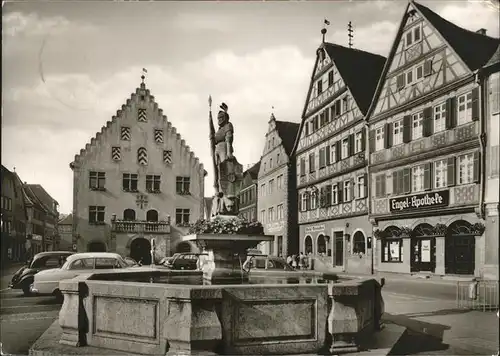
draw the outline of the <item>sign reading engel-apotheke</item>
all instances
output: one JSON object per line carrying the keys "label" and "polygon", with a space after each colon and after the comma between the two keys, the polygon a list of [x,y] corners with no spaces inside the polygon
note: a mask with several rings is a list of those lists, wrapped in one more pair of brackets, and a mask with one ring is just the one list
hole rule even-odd
{"label": "sign reading engel-apotheke", "polygon": [[448,206],[449,202],[449,192],[447,189],[442,191],[434,192],[403,197],[394,198],[389,200],[390,210],[392,212],[402,212],[411,210],[415,210],[428,208],[441,207]]}

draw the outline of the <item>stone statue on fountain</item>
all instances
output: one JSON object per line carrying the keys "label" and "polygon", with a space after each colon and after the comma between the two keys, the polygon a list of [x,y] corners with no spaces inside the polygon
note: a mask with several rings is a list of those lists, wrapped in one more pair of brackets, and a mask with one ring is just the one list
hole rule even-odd
{"label": "stone statue on fountain", "polygon": [[241,189],[243,177],[243,166],[239,163],[234,155],[233,140],[234,142],[234,129],[232,124],[229,120],[228,107],[225,103],[220,104],[220,109],[217,116],[219,128],[216,133],[213,122],[211,108],[212,100],[209,96],[209,120],[211,151],[214,171],[214,187],[215,193],[212,204],[211,218],[218,216],[237,216],[239,212],[239,207],[238,194]]}

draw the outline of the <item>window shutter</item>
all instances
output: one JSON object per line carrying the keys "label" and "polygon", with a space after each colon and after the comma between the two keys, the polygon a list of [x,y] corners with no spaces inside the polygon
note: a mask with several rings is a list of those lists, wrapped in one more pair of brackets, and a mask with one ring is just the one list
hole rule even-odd
{"label": "window shutter", "polygon": [[325,122],[326,125],[330,120],[330,107],[327,107],[324,112]]}
{"label": "window shutter", "polygon": [[303,194],[301,193],[300,192],[298,196],[299,200],[299,202],[298,200],[299,209],[301,212],[305,210],[303,210],[302,202],[302,198]]}
{"label": "window shutter", "polygon": [[307,211],[311,209],[311,195],[307,193],[305,193],[306,197],[306,211]]}
{"label": "window shutter", "polygon": [[364,152],[366,148],[365,145],[366,147],[366,128],[363,128],[361,132],[361,151]]}
{"label": "window shutter", "polygon": [[348,137],[348,152],[349,156],[353,156],[354,154],[354,134],[350,134]]}
{"label": "window shutter", "polygon": [[354,198],[355,190],[355,180],[353,179],[351,179],[350,190],[350,195],[351,201],[354,200],[355,196]]}
{"label": "window shutter", "polygon": [[319,207],[321,208],[325,207],[325,187],[321,187],[320,189],[319,200]]}
{"label": "window shutter", "polygon": [[323,148],[322,147],[319,151],[319,169],[324,168],[325,164],[325,149]]}
{"label": "window shutter", "polygon": [[477,183],[480,179],[480,154],[477,150],[475,153],[474,151],[473,168],[473,182]]}
{"label": "window shutter", "polygon": [[364,197],[368,197],[368,174],[365,173],[363,176],[364,178],[364,187],[363,194],[364,192]]}
{"label": "window shutter", "polygon": [[397,84],[397,89],[402,89],[404,87],[405,83],[405,78],[404,73],[402,73],[398,75],[396,80]]}
{"label": "window shutter", "polygon": [[[382,197],[386,196],[386,176],[384,172],[381,176],[380,174],[381,179],[380,180],[381,195]],[[365,184],[368,186],[368,182],[367,180]]]}
{"label": "window shutter", "polygon": [[331,164],[330,159],[330,145],[328,144],[325,149],[325,163],[326,165],[330,165]]}
{"label": "window shutter", "polygon": [[339,204],[343,202],[343,182],[339,182],[337,183],[338,195],[338,202]]}
{"label": "window shutter", "polygon": [[447,160],[447,186],[451,186],[455,185],[455,181],[456,177],[455,172],[455,157],[449,157]]}
{"label": "window shutter", "polygon": [[336,162],[339,162],[341,159],[341,142],[340,140],[335,143],[336,145]]}
{"label": "window shutter", "polygon": [[479,87],[477,87],[472,90],[472,120],[475,121],[479,120]]}
{"label": "window shutter", "polygon": [[392,127],[393,129],[393,124],[391,123],[387,123],[385,126],[384,130],[385,144],[385,148],[389,148],[392,147],[393,139],[393,132]]}
{"label": "window shutter", "polygon": [[432,135],[432,127],[433,129],[432,120],[432,107],[428,107],[423,110],[423,135],[424,137],[428,137]]}
{"label": "window shutter", "polygon": [[327,207],[331,206],[332,190],[332,185],[326,185],[325,190],[325,207]]}
{"label": "window shutter", "polygon": [[402,181],[403,183],[403,192],[406,194],[411,192],[411,178],[410,169],[408,168],[404,168],[403,171]]}
{"label": "window shutter", "polygon": [[392,180],[393,190],[393,194],[398,194],[400,193],[399,188],[400,185],[397,183],[399,183],[398,178],[398,171],[394,171],[393,173],[392,171]]}
{"label": "window shutter", "polygon": [[301,176],[305,175],[305,158],[301,158],[300,163],[300,174]]}
{"label": "window shutter", "polygon": [[340,115],[341,111],[341,104],[340,100],[337,100],[335,103],[335,115],[336,117]]}
{"label": "window shutter", "polygon": [[456,97],[451,97],[453,98],[448,98],[446,102],[446,121],[445,125],[446,129],[450,129],[456,126]]}
{"label": "window shutter", "polygon": [[424,64],[424,77],[428,76],[432,74],[432,59],[428,59],[430,60],[426,60]]}
{"label": "window shutter", "polygon": [[411,140],[411,117],[410,115],[406,115],[403,119],[403,142],[406,143],[410,142]]}
{"label": "window shutter", "polygon": [[431,163],[428,163],[424,164],[424,190],[430,190],[431,188]]}
{"label": "window shutter", "polygon": [[369,152],[367,153],[371,153],[375,152],[375,130],[370,130],[369,133]]}

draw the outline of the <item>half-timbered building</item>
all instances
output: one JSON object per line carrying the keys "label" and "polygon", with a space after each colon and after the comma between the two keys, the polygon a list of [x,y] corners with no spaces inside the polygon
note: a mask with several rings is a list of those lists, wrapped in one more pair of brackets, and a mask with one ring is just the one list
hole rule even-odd
{"label": "half-timbered building", "polygon": [[259,212],[258,221],[264,225],[264,234],[274,236],[274,241],[262,242],[259,247],[263,253],[281,256],[293,255],[298,253],[296,189],[296,175],[294,158],[291,154],[299,127],[299,123],[280,121],[272,114],[268,124],[268,129],[258,174],[258,189],[257,208]]}
{"label": "half-timbered building", "polygon": [[173,252],[190,250],[191,246],[179,238],[187,232],[189,224],[204,216],[204,178],[206,174],[202,164],[155,101],[154,97],[146,87],[144,80],[122,107],[75,157],[70,167],[73,171],[73,241],[78,252],[89,251],[113,251],[147,264],[151,262],[151,250],[154,243],[156,250],[156,258],[167,256]]}
{"label": "half-timbered building", "polygon": [[465,30],[444,19],[426,7],[411,0],[406,8],[368,113],[370,162],[370,219],[373,224],[376,239],[375,270],[408,273],[415,272],[480,275],[484,259],[484,221],[482,211],[484,180],[483,172],[485,127],[478,71],[491,57],[499,43],[497,39],[486,36],[483,29],[476,32]]}
{"label": "half-timbered building", "polygon": [[365,154],[366,131],[364,117],[370,103],[385,61],[384,57],[375,54],[330,43],[323,42],[318,49],[298,136],[294,146],[297,168],[297,184],[299,211],[298,221],[299,225],[300,251],[314,258],[316,263],[351,271],[369,272],[371,268],[371,226],[368,220],[367,181],[367,158]]}
{"label": "half-timbered building", "polygon": [[257,193],[258,189],[258,176],[260,168],[260,161],[251,166],[243,172],[243,180],[240,192],[239,193],[239,213],[241,217],[248,221],[257,221],[257,203],[258,197]]}

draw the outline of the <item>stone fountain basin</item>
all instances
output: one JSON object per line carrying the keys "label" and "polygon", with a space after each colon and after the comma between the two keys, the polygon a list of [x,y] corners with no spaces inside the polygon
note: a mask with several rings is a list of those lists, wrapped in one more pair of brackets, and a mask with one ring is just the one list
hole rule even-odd
{"label": "stone fountain basin", "polygon": [[[199,352],[217,354],[285,354],[314,353],[330,350],[334,352],[357,351],[361,347],[364,336],[373,333],[378,326],[383,307],[380,284],[374,279],[360,279],[321,283],[308,283],[307,279],[322,278],[322,273],[300,271],[299,283],[277,284],[201,285],[202,273],[198,271],[129,271],[82,275],[74,279],[60,282],[60,289],[65,298],[59,316],[59,322],[63,331],[60,343],[76,346],[87,345],[139,354],[155,355],[168,353],[174,355]],[[140,282],[151,278],[158,283]],[[178,284],[179,280],[190,281],[189,284]]]}

